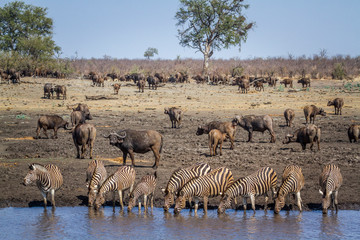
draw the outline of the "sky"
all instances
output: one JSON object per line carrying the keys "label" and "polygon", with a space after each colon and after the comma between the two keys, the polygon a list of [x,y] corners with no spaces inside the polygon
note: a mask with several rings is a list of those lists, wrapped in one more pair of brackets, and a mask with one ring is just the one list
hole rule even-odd
{"label": "sky", "polygon": [[[193,49],[180,46],[177,31],[175,14],[181,4],[177,0],[54,0],[24,0],[28,4],[48,8],[48,17],[53,18],[54,30],[53,38],[56,44],[62,48],[62,57],[77,58],[102,58],[106,55],[118,59],[144,59],[144,53],[150,46],[159,50],[154,59],[167,59],[186,58],[203,59],[203,54]],[[228,59],[232,58],[245,59],[260,57],[264,58],[273,57],[303,56],[310,57],[315,54],[319,54],[322,49],[326,50],[328,56],[343,55],[349,55],[355,57],[360,55],[360,0],[354,0],[248,0],[244,0],[251,7],[243,12],[248,20],[256,23],[255,28],[249,31],[247,41],[241,45],[241,51],[236,47],[214,52],[213,59]],[[0,0],[1,7],[10,2],[9,0]]]}

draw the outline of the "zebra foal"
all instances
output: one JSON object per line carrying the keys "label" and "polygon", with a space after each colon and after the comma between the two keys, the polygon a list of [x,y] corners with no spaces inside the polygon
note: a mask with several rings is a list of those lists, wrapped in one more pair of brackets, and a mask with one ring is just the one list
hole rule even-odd
{"label": "zebra foal", "polygon": [[[168,211],[170,207],[174,202],[174,197],[183,186],[192,179],[196,178],[197,177],[205,175],[210,172],[211,169],[209,165],[205,163],[199,163],[195,165],[184,169],[179,169],[173,172],[171,176],[165,189],[161,189],[165,194],[165,202],[163,207],[164,211]],[[191,204],[191,199],[189,199],[189,203]]]}
{"label": "zebra foal", "polygon": [[100,160],[92,160],[89,164],[88,170],[87,173],[90,173],[89,169],[93,168],[93,171],[90,179],[90,183],[88,185],[88,206],[91,207],[94,205],[94,202],[100,187],[106,179],[107,177],[107,172],[102,161]]}
{"label": "zebra foal", "polygon": [[139,198],[139,197],[144,196],[144,202],[143,200],[144,207],[144,211],[147,212],[147,206],[148,208],[147,201],[147,196],[151,196],[150,202],[151,204],[151,210],[153,210],[153,205],[154,193],[157,181],[157,174],[155,171],[154,174],[155,175],[151,175],[143,176],[140,181],[135,187],[133,191],[130,194],[130,198],[128,204],[128,212],[131,212],[132,208],[135,206],[137,200],[139,199],[138,204],[138,210],[140,214],[141,212],[141,202]]}
{"label": "zebra foal", "polygon": [[275,171],[271,168],[265,167],[246,177],[239,179],[230,186],[229,186],[222,196],[218,209],[218,213],[224,213],[226,209],[231,207],[231,201],[236,199],[237,196],[243,196],[243,206],[245,212],[246,210],[247,206],[247,197],[250,197],[251,201],[252,208],[255,214],[255,196],[265,195],[265,210],[267,209],[267,205],[268,197],[267,193],[270,189],[274,196],[276,193],[277,175]]}
{"label": "zebra foal", "polygon": [[135,171],[133,167],[127,166],[122,166],[118,168],[118,169],[115,173],[109,176],[101,186],[96,197],[95,202],[95,209],[99,209],[101,205],[105,202],[105,194],[108,192],[113,192],[113,208],[115,211],[115,197],[116,191],[117,191],[119,195],[121,208],[122,210],[124,209],[122,192],[127,189],[130,188],[130,193],[132,190],[134,185],[135,177]]}
{"label": "zebra foal", "polygon": [[209,197],[215,197],[220,195],[224,193],[227,188],[233,183],[233,177],[232,173],[229,169],[224,167],[220,167],[203,176],[193,179],[186,184],[179,192],[175,204],[174,213],[176,214],[180,213],[181,209],[185,207],[186,198],[187,199],[194,197],[195,205],[195,215],[197,213],[199,198],[203,198],[204,202],[204,213],[207,214],[207,203]]}
{"label": "zebra foal", "polygon": [[24,179],[23,184],[26,186],[30,184],[35,181],[37,186],[42,194],[44,203],[45,209],[47,205],[47,195],[50,191],[51,197],[51,202],[53,207],[55,208],[55,191],[61,187],[63,183],[63,177],[60,170],[57,166],[52,164],[42,165],[34,163],[28,166],[30,170]]}
{"label": "zebra foal", "polygon": [[338,213],[338,191],[343,181],[342,175],[340,171],[340,168],[333,164],[331,164],[324,167],[322,173],[320,174],[319,181],[320,187],[319,191],[322,196],[322,206],[323,214],[327,214],[327,210],[330,206],[331,202],[332,202],[333,207]]}
{"label": "zebra foal", "polygon": [[[304,176],[303,176],[301,167],[300,167],[296,165],[289,165],[285,167],[282,177],[282,183],[278,191],[278,193],[277,197],[275,201],[274,213],[278,214],[283,207],[284,207],[285,203],[285,202],[289,202],[289,198],[290,194],[295,194],[297,206],[298,206],[300,211],[302,211],[302,200],[300,195],[300,191],[303,187],[305,183]],[[285,197],[286,199],[288,201],[285,201]]]}

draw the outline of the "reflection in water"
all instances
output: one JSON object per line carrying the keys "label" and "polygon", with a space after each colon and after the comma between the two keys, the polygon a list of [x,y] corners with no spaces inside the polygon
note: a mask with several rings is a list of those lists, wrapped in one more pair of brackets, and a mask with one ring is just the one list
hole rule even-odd
{"label": "reflection in water", "polygon": [[56,232],[57,232],[62,228],[60,223],[59,225],[59,219],[60,218],[55,215],[55,210],[53,207],[51,211],[49,211],[45,208],[44,207],[43,213],[41,213],[38,220],[36,224],[36,234],[37,236],[41,236],[41,238],[52,238],[56,237]]}
{"label": "reflection in water", "polygon": [[337,213],[336,213],[333,211],[330,212],[332,213],[324,214],[322,215],[321,228],[321,238],[324,238],[331,239],[335,237],[341,237],[342,235],[341,229],[339,228],[338,217]]}
{"label": "reflection in water", "polygon": [[267,239],[271,238],[278,239],[360,239],[360,231],[357,227],[360,223],[360,211],[341,211],[337,214],[323,215],[321,211],[304,212],[292,211],[281,211],[280,214],[275,214],[271,211],[266,212],[257,210],[255,216],[251,211],[246,214],[242,211],[227,210],[226,214],[218,215],[216,210],[208,210],[207,215],[200,211],[196,217],[193,212],[183,212],[175,217],[172,212],[166,213],[160,208],[140,214],[136,211],[128,213],[127,211],[113,213],[111,207],[106,207],[96,211],[92,208],[82,207],[59,207],[54,211],[47,211],[42,208],[12,208],[0,209],[0,239],[113,239],[117,238],[126,239],[166,239],[170,238],[177,239],[211,239],[215,238],[232,239],[246,238],[251,239]]}

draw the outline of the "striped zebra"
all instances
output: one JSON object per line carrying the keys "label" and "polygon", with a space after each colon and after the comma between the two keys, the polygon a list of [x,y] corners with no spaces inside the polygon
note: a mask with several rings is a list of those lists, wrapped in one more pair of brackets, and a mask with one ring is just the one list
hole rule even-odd
{"label": "striped zebra", "polygon": [[265,195],[265,211],[267,208],[268,195],[267,192],[272,189],[273,197],[276,193],[277,175],[273,168],[265,167],[246,177],[239,179],[230,186],[224,193],[220,202],[218,209],[218,213],[224,213],[226,209],[231,207],[231,201],[238,196],[243,196],[243,206],[245,212],[246,210],[247,206],[247,197],[250,197],[251,201],[252,208],[255,214],[255,196]]}
{"label": "striped zebra", "polygon": [[290,194],[295,194],[297,206],[298,206],[300,211],[302,211],[302,200],[300,195],[300,191],[303,187],[305,183],[304,176],[303,176],[301,167],[300,167],[296,165],[289,165],[285,167],[282,177],[282,183],[278,191],[278,194],[276,199],[275,200],[275,204],[274,211],[275,213],[279,213],[282,208],[284,207],[286,201],[288,204],[289,200]]}
{"label": "striped zebra", "polygon": [[333,164],[331,164],[324,167],[322,172],[319,178],[320,189],[319,191],[322,196],[322,205],[323,213],[326,214],[327,210],[330,207],[331,201],[333,206],[337,213],[338,209],[338,191],[343,181],[342,175],[340,171],[340,168]]}
{"label": "striped zebra", "polygon": [[91,207],[94,205],[94,202],[97,195],[98,191],[100,187],[106,179],[107,177],[107,172],[102,161],[100,160],[93,160],[95,161],[90,162],[89,166],[92,162],[96,163],[95,164],[95,167],[92,174],[88,188],[88,206]]}
{"label": "striped zebra", "polygon": [[154,193],[157,181],[157,174],[158,173],[154,172],[154,175],[151,175],[143,176],[132,192],[130,194],[130,198],[128,204],[128,212],[130,212],[135,205],[137,200],[139,199],[138,204],[139,213],[141,213],[141,202],[139,198],[144,195],[144,200],[143,202],[144,206],[144,210],[146,213],[148,207],[147,202],[147,196],[151,196],[150,202],[151,204],[151,210],[153,210],[153,205]]}
{"label": "striped zebra", "polygon": [[45,209],[47,205],[47,195],[49,191],[51,195],[51,202],[53,207],[55,208],[55,191],[61,187],[63,183],[63,177],[60,170],[57,166],[52,164],[42,165],[34,163],[29,166],[30,170],[24,179],[24,186],[28,185],[35,181],[43,197]]}
{"label": "striped zebra", "polygon": [[203,176],[198,177],[193,179],[186,184],[179,192],[175,204],[174,213],[176,214],[180,213],[181,209],[185,207],[186,198],[187,199],[194,197],[195,205],[195,215],[197,213],[199,198],[203,197],[204,201],[204,213],[207,214],[207,203],[209,197],[215,197],[220,195],[234,182],[232,173],[229,169],[224,167],[220,167]]}
{"label": "striped zebra", "polygon": [[[174,202],[174,197],[183,186],[192,179],[201,176],[205,175],[210,172],[211,168],[210,167],[207,163],[199,163],[195,165],[184,169],[179,169],[173,172],[168,182],[166,189],[162,189],[162,190],[165,194],[165,202],[163,207],[164,211],[168,211],[170,207]],[[191,199],[189,199],[189,204],[191,201]]]}
{"label": "striped zebra", "polygon": [[130,188],[130,193],[132,190],[134,185],[135,177],[135,171],[133,167],[127,166],[122,166],[118,168],[118,169],[115,173],[109,176],[101,186],[96,197],[95,204],[95,209],[99,209],[101,205],[105,202],[105,194],[108,192],[113,192],[113,207],[115,210],[115,195],[116,191],[117,191],[119,195],[121,208],[122,210],[124,209],[122,192],[127,189]]}

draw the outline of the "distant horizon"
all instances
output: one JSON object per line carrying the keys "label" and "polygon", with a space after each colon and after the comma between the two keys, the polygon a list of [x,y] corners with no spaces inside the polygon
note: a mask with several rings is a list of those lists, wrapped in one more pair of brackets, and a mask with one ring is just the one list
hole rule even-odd
{"label": "distant horizon", "polygon": [[[104,1],[88,0],[80,0],[74,1],[68,0],[58,1],[36,0],[24,0],[26,4],[48,8],[47,16],[53,19],[53,40],[62,50],[61,58],[73,58],[77,55],[77,59],[102,59],[105,55],[115,59],[141,60],[147,48],[152,47],[158,49],[159,54],[154,56],[151,60],[176,60],[178,56],[182,59],[203,59],[203,55],[194,49],[181,47],[177,35],[176,21],[174,16],[180,5],[178,0],[160,0],[154,1],[138,0],[128,1],[108,0]],[[243,2],[250,5],[249,9],[244,10],[244,15],[251,21],[257,22],[255,28],[249,31],[247,42],[241,44],[241,51],[236,47],[215,51],[212,60],[219,60],[238,59],[243,60],[261,58],[287,58],[289,54],[296,58],[304,56],[310,58],[324,49],[327,53],[327,57],[331,58],[340,55],[345,56],[356,57],[360,56],[360,46],[358,42],[360,35],[360,18],[356,17],[360,8],[360,1],[350,0],[340,2],[335,0],[319,0],[310,2],[277,0],[269,1],[264,0],[252,1],[247,0]],[[8,0],[3,0],[0,5],[2,7],[12,1]]]}

